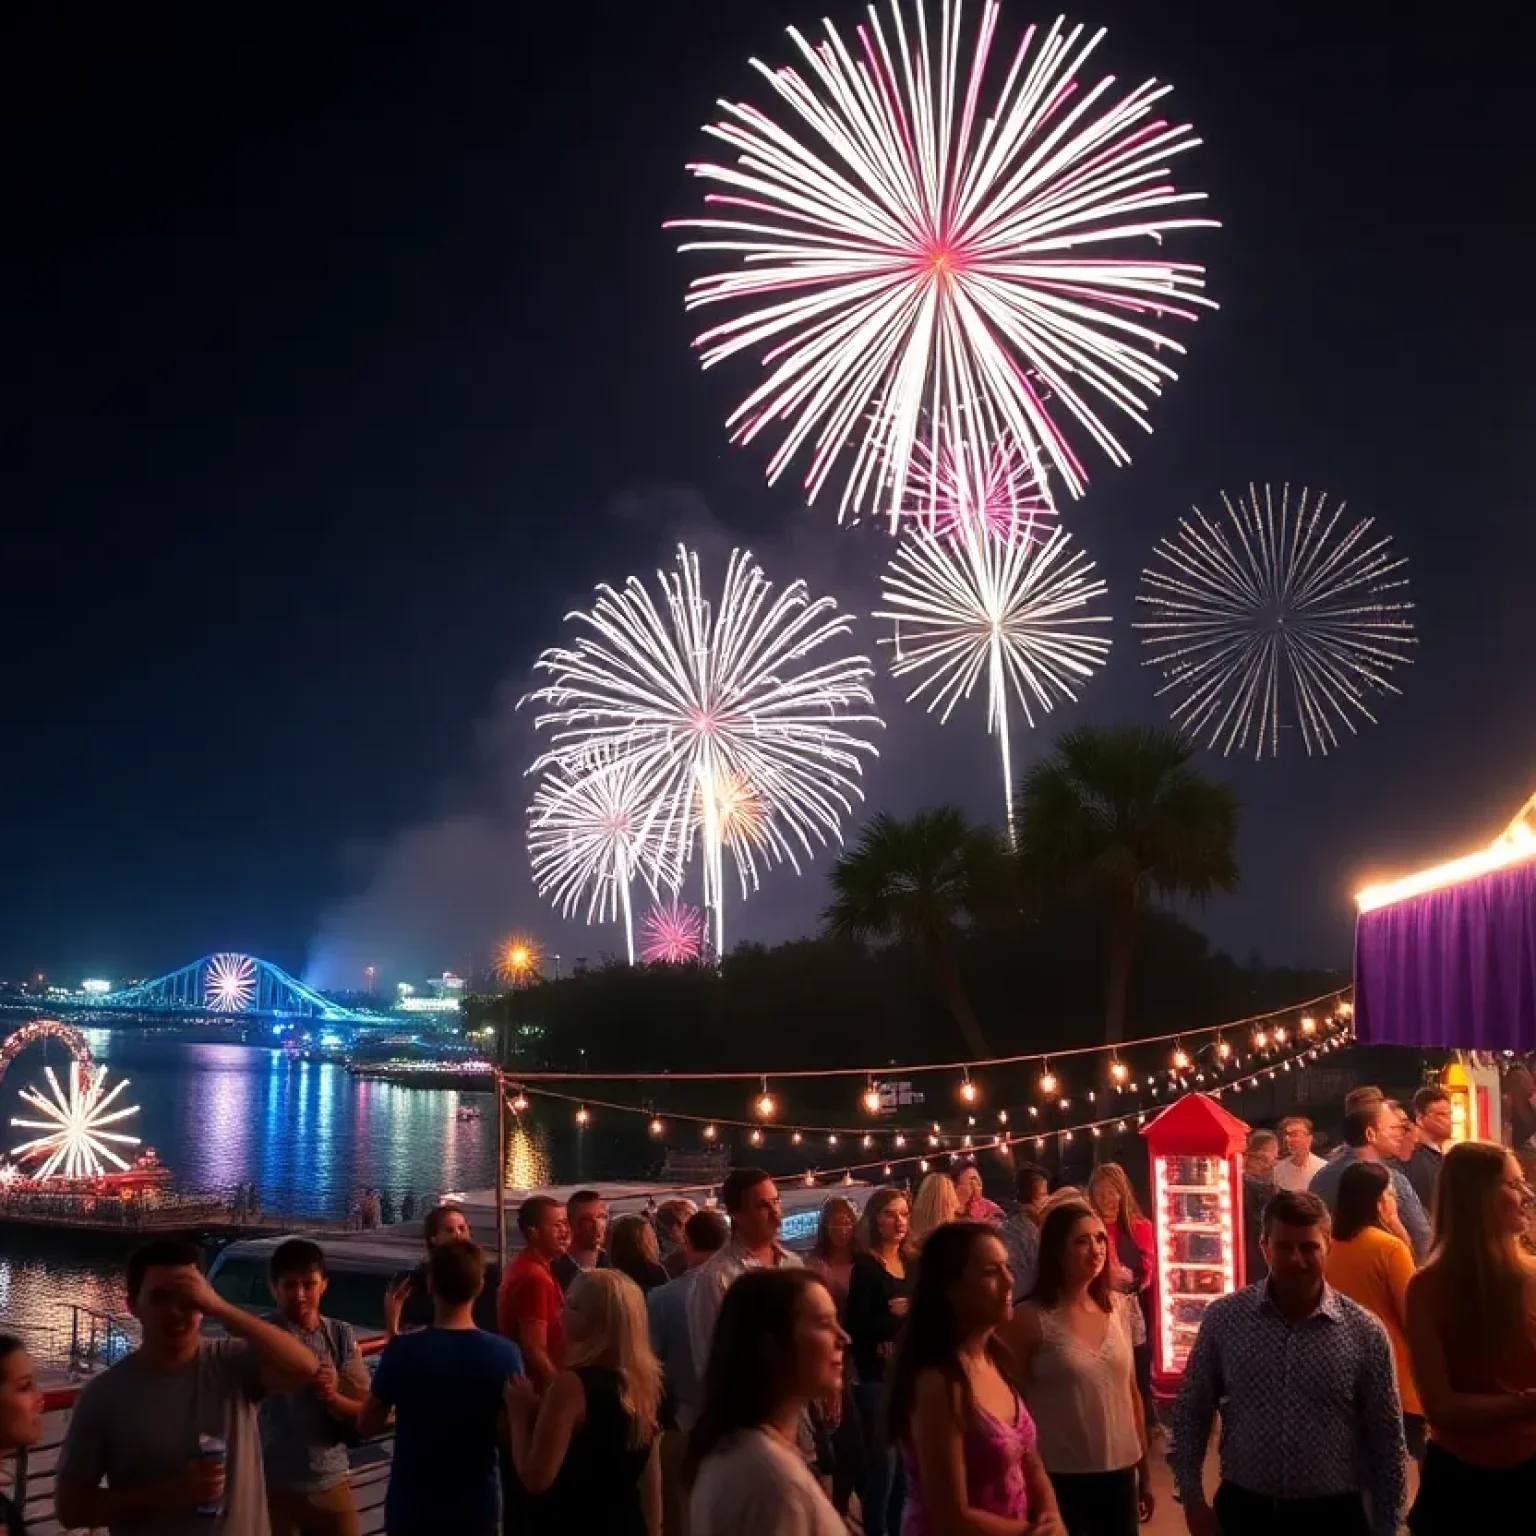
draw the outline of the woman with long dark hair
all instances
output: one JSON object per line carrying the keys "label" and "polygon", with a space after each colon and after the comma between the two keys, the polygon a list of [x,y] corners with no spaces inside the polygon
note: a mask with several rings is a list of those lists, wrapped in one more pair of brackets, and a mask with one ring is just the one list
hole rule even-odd
{"label": "woman with long dark hair", "polygon": [[906,1487],[901,1465],[887,1433],[887,1373],[900,1325],[907,1312],[914,1252],[910,1239],[910,1206],[903,1190],[888,1186],[874,1191],[866,1204],[862,1221],[861,1250],[854,1261],[846,1318],[856,1374],[854,1394],[865,1445],[864,1485],[860,1500],[865,1536],[885,1536],[899,1530]]}
{"label": "woman with long dark hair", "polygon": [[1409,1239],[1398,1217],[1394,1190],[1388,1169],[1380,1162],[1357,1162],[1348,1167],[1340,1179],[1336,1200],[1331,1243],[1326,1261],[1326,1280],[1334,1289],[1372,1312],[1383,1323],[1390,1341],[1401,1400],[1406,1443],[1415,1459],[1422,1460],[1425,1447],[1424,1419],[1410,1364],[1407,1336],[1407,1294],[1416,1269]]}
{"label": "woman with long dark hair", "polygon": [[1021,1365],[1026,1403],[1039,1429],[1038,1450],[1058,1499],[1062,1520],[1070,1536],[1136,1536],[1139,1524],[1153,1515],[1145,1421],[1133,1365],[1133,1325],[1138,1301],[1112,1284],[1105,1224],[1089,1205],[1065,1203],[1053,1208],[1042,1227],[1039,1271],[1034,1293],[1003,1330],[1004,1339]]}
{"label": "woman with long dark hair", "polygon": [[962,1532],[979,1536],[1062,1536],[1056,1500],[1036,1450],[1036,1429],[1024,1402],[1018,1369],[996,1333],[1012,1314],[1012,1280],[1003,1243],[991,1227],[969,1222],[953,1222],[934,1229],[923,1244],[906,1323],[897,1346],[889,1381],[889,1431],[906,1461],[909,1489],[903,1536],[933,1536]]}
{"label": "woman with long dark hair", "polygon": [[1434,1237],[1429,1259],[1409,1284],[1407,1299],[1408,1342],[1413,1374],[1430,1433],[1419,1490],[1408,1521],[1414,1536],[1435,1536],[1467,1530],[1470,1512],[1536,1508],[1536,1267],[1518,1246],[1529,1192],[1519,1162],[1507,1148],[1492,1143],[1464,1142],[1447,1152],[1437,1188]]}
{"label": "woman with long dark hair", "polygon": [[[19,1450],[37,1444],[41,1436],[42,1420],[42,1393],[37,1385],[32,1361],[18,1338],[0,1334],[0,1467]],[[0,1490],[0,1536],[26,1536],[20,1509]]]}
{"label": "woman with long dark hair", "polygon": [[846,1528],[797,1448],[798,1425],[810,1404],[841,1392],[846,1336],[838,1320],[835,1301],[823,1282],[807,1269],[748,1269],[725,1292],[704,1373],[702,1411],[690,1434],[682,1472],[689,1491],[689,1536],[846,1536]]}
{"label": "woman with long dark hair", "polygon": [[1151,1380],[1151,1303],[1155,1273],[1155,1237],[1152,1222],[1141,1212],[1122,1165],[1108,1161],[1096,1167],[1087,1185],[1088,1202],[1105,1225],[1110,1245],[1108,1270],[1110,1282],[1117,1290],[1134,1298],[1141,1318],[1132,1335],[1137,1386],[1149,1431],[1157,1427]]}

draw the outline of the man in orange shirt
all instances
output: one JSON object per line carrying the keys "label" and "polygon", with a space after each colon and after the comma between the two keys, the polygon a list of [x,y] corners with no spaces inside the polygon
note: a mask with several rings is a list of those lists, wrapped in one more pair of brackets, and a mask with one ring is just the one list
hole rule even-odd
{"label": "man in orange shirt", "polygon": [[565,1297],[551,1270],[552,1262],[568,1250],[571,1238],[565,1205],[550,1196],[532,1196],[518,1207],[517,1224],[525,1245],[509,1267],[498,1294],[497,1317],[499,1332],[520,1346],[529,1378],[537,1391],[545,1391],[562,1367],[564,1354],[563,1310]]}

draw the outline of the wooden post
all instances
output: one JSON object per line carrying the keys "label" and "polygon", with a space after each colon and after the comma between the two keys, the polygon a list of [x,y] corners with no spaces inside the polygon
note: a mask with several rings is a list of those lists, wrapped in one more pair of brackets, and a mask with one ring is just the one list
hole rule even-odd
{"label": "wooden post", "polygon": [[505,1192],[506,1140],[507,1135],[506,1122],[505,1083],[499,1063],[494,1080],[496,1103],[496,1149],[494,1178],[497,1250],[500,1272],[505,1275],[508,1254],[507,1239]]}

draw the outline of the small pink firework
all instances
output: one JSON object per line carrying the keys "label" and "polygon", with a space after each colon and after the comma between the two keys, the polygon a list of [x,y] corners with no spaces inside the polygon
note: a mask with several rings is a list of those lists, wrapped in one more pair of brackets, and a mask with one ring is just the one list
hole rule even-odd
{"label": "small pink firework", "polygon": [[646,963],[686,964],[698,960],[701,955],[704,925],[702,912],[694,906],[674,900],[665,905],[652,908],[643,921],[641,932],[641,959]]}
{"label": "small pink firework", "polygon": [[935,430],[933,446],[921,440],[914,447],[911,493],[905,508],[906,519],[937,538],[960,536],[968,524],[979,524],[990,536],[1004,542],[1041,543],[1050,535],[1057,513],[1033,465],[1013,437],[1003,433],[988,441],[975,442],[947,422]]}

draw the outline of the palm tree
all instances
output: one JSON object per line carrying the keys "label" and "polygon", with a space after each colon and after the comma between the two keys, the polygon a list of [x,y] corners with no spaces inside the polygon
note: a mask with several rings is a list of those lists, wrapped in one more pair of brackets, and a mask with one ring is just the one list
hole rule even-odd
{"label": "palm tree", "polygon": [[1233,792],[1189,767],[1195,748],[1180,735],[1167,729],[1083,727],[1061,737],[1052,756],[1032,766],[1025,775],[1020,797],[1022,826],[1019,853],[1024,875],[1040,889],[1085,894],[1104,905],[1108,917],[1110,954],[1105,1010],[1106,1041],[1123,1039],[1139,910],[1147,893],[1200,898],[1237,889],[1240,877],[1234,853],[1240,808]]}
{"label": "palm tree", "polygon": [[953,806],[921,810],[905,821],[882,813],[865,825],[857,846],[840,857],[830,876],[834,898],[823,918],[833,936],[861,940],[897,940],[912,944],[923,954],[972,1055],[980,1061],[991,1054],[960,980],[955,940],[959,926],[998,907],[1004,899],[1006,860],[1000,841],[989,829],[974,827]]}

